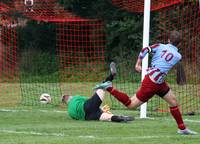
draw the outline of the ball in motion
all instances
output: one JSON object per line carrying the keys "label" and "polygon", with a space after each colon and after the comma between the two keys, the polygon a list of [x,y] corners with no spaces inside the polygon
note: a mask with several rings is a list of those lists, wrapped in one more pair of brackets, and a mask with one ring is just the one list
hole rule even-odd
{"label": "ball in motion", "polygon": [[51,102],[51,96],[49,94],[45,93],[41,94],[40,98],[40,102],[44,104],[52,103]]}

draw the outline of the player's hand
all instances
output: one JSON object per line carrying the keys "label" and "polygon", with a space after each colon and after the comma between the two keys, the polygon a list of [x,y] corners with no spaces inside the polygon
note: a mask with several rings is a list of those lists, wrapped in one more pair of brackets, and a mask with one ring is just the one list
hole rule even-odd
{"label": "player's hand", "polygon": [[141,72],[142,70],[142,61],[139,57],[136,63],[135,68],[135,69],[137,72]]}
{"label": "player's hand", "polygon": [[110,111],[110,109],[109,104],[108,106],[107,104],[103,106],[102,109],[103,112],[106,113],[112,114]]}
{"label": "player's hand", "polygon": [[136,64],[135,69],[137,72],[141,72],[142,70],[142,66],[141,65],[137,65]]}

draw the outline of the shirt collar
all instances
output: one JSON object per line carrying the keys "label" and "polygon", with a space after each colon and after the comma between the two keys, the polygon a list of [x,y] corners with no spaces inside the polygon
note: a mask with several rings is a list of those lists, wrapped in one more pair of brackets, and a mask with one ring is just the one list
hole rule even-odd
{"label": "shirt collar", "polygon": [[178,48],[175,46],[169,43],[168,45],[175,50],[178,51]]}

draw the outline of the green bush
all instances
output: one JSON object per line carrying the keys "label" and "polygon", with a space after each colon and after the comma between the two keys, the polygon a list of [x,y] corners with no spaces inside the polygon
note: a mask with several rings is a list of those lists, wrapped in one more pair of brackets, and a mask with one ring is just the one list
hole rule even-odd
{"label": "green bush", "polygon": [[20,62],[20,69],[22,73],[32,75],[47,75],[55,72],[58,71],[58,66],[56,62],[55,56],[48,52],[43,52],[40,50],[32,49],[28,49],[23,52],[22,51]]}

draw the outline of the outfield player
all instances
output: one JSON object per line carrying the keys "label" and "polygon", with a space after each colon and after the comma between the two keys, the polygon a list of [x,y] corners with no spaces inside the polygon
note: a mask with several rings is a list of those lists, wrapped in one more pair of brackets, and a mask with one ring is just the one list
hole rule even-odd
{"label": "outfield player", "polygon": [[[120,116],[112,114],[109,110],[109,108],[108,106],[104,106],[103,108],[100,107],[104,98],[105,94],[105,91],[101,89],[97,89],[93,96],[90,98],[83,96],[73,96],[65,95],[62,97],[62,101],[67,104],[68,113],[71,118],[78,120],[97,120],[104,121],[123,122],[132,121],[133,119],[133,117],[127,116]],[[115,74],[115,67],[112,67],[114,63],[111,63],[111,74],[106,80],[112,81]]]}
{"label": "outfield player", "polygon": [[180,33],[176,31],[172,31],[170,34],[168,41],[168,44],[157,44],[147,47],[143,48],[139,55],[138,59],[135,66],[136,71],[141,72],[142,70],[142,60],[146,55],[148,53],[152,53],[153,55],[151,62],[151,67],[147,68],[147,73],[141,84],[140,88],[134,96],[130,98],[129,97],[128,95],[113,88],[111,82],[106,82],[96,86],[96,89],[100,88],[107,89],[108,92],[116,98],[127,107],[131,109],[138,107],[152,98],[155,94],[159,96],[169,104],[170,110],[170,111],[178,126],[178,130],[177,133],[180,134],[197,134],[197,133],[186,128],[186,126],[183,121],[181,113],[178,107],[178,104],[174,94],[168,85],[165,81],[165,78],[170,69],[178,62],[179,62],[182,56],[181,55],[178,51],[177,47],[181,41],[180,37]]}

